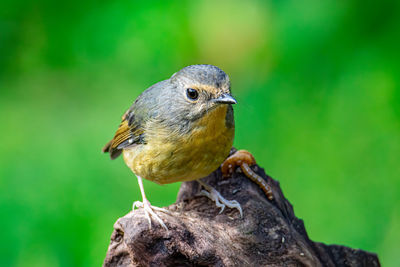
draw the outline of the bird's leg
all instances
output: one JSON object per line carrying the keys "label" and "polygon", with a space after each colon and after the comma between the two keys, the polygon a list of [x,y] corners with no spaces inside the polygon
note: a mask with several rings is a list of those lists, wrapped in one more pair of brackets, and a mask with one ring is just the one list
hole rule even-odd
{"label": "bird's leg", "polygon": [[149,223],[149,229],[151,229],[151,220],[150,216],[154,218],[159,222],[161,226],[167,230],[169,230],[168,229],[162,220],[154,211],[159,211],[167,213],[171,213],[169,211],[163,208],[155,207],[156,206],[151,206],[150,202],[148,201],[145,195],[142,178],[139,176],[137,176],[139,185],[143,200],[143,202],[137,201],[136,200],[133,204],[133,209],[134,211],[135,207],[140,208],[138,207],[143,207],[145,214],[146,217]]}
{"label": "bird's leg", "polygon": [[219,213],[222,213],[225,208],[226,205],[230,208],[235,208],[239,211],[241,218],[242,216],[242,210],[241,206],[236,200],[232,200],[230,201],[226,199],[215,189],[209,185],[200,180],[196,180],[207,190],[203,190],[199,193],[209,198],[213,201],[215,201],[216,206],[222,209],[220,211]]}
{"label": "bird's leg", "polygon": [[271,188],[264,179],[254,172],[249,166],[257,164],[256,163],[254,156],[249,152],[245,150],[238,150],[224,161],[221,166],[221,170],[223,177],[230,177],[235,170],[237,166],[240,166],[243,172],[247,177],[258,185],[264,192],[269,200],[273,200],[273,193]]}

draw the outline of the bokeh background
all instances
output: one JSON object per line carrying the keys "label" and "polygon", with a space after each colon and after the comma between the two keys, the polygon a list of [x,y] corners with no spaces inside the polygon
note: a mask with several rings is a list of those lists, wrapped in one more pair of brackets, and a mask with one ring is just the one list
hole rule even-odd
{"label": "bokeh background", "polygon": [[[115,220],[130,211],[133,201],[141,199],[136,179],[120,158],[113,162],[99,150],[113,136],[122,114],[142,91],[154,83],[167,78],[185,65],[204,63],[217,65],[230,74],[233,92],[239,103],[235,108],[237,128],[235,146],[252,152],[268,174],[279,180],[286,196],[293,203],[296,215],[303,219],[311,239],[329,244],[340,244],[377,252],[384,266],[400,266],[399,250],[400,230],[400,52],[400,1],[319,1],[315,0],[299,1],[90,1],[8,0],[0,2],[0,241],[0,266],[99,266],[103,261]],[[180,184],[161,186],[146,181],[145,188],[153,205],[166,206],[174,202]]]}

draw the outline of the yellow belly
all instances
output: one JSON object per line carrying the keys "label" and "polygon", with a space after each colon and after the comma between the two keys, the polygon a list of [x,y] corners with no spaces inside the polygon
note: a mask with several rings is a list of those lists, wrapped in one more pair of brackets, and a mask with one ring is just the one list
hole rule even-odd
{"label": "yellow belly", "polygon": [[[195,126],[191,133],[187,135],[172,134],[165,129],[159,129],[146,133],[146,137],[147,144],[124,149],[123,154],[126,163],[136,175],[160,184],[194,180],[204,177],[215,171],[228,155],[233,143],[234,135],[234,127],[227,128],[225,120],[227,109],[227,105],[223,105],[211,111],[195,122]],[[154,129],[157,127],[151,126],[147,129]]]}

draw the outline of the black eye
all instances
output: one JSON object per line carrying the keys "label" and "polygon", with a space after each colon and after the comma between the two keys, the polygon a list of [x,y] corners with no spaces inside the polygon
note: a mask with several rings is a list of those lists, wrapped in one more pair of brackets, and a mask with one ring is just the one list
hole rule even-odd
{"label": "black eye", "polygon": [[188,88],[186,91],[186,94],[188,98],[192,100],[196,100],[198,97],[198,92],[197,90],[192,88]]}

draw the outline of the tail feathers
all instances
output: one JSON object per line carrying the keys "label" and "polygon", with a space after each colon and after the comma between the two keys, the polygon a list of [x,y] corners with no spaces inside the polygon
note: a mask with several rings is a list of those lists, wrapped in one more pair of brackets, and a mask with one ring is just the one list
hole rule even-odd
{"label": "tail feathers", "polygon": [[111,140],[102,148],[102,152],[105,153],[110,152],[110,150],[112,143],[113,140]]}
{"label": "tail feathers", "polygon": [[112,146],[113,140],[110,141],[103,147],[102,152],[104,153],[108,153],[106,152],[110,153],[110,157],[112,160],[116,158],[121,154],[122,150],[120,149],[112,149]]}

